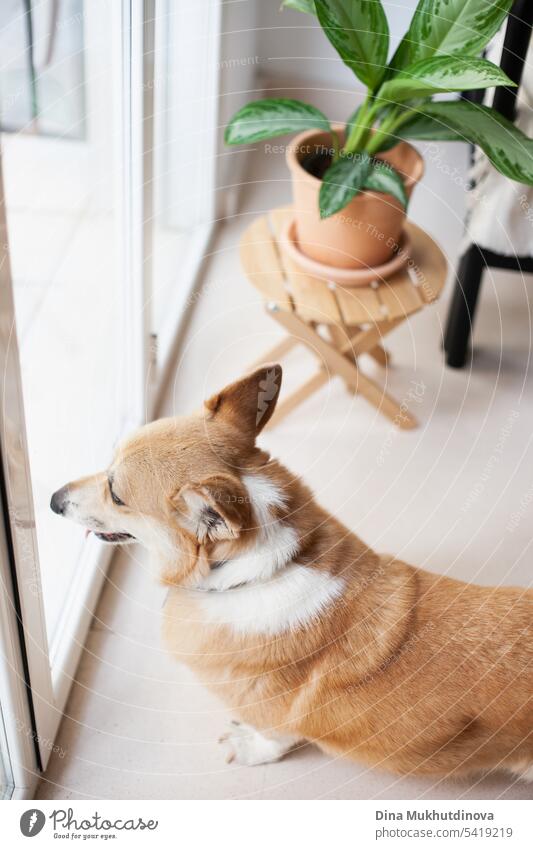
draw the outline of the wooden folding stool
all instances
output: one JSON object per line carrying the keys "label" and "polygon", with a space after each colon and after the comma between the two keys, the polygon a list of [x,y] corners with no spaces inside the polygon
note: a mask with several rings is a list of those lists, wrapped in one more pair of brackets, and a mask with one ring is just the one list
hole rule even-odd
{"label": "wooden folding stool", "polygon": [[327,383],[331,376],[339,375],[351,391],[361,395],[401,428],[412,428],[418,423],[411,413],[391,396],[376,382],[362,372],[359,359],[365,352],[382,366],[387,366],[389,357],[382,344],[383,338],[411,315],[437,299],[445,283],[447,264],[442,251],[424,230],[410,222],[405,225],[411,244],[409,265],[385,280],[377,280],[364,287],[344,288],[330,281],[313,276],[300,269],[283,249],[279,236],[292,213],[290,206],[272,211],[254,221],[242,235],[240,251],[242,265],[247,276],[266,299],[265,305],[269,314],[288,331],[289,336],[264,355],[260,362],[279,360],[298,344],[306,346],[320,361],[320,368],[312,377],[279,404],[268,426],[277,423],[311,394]]}

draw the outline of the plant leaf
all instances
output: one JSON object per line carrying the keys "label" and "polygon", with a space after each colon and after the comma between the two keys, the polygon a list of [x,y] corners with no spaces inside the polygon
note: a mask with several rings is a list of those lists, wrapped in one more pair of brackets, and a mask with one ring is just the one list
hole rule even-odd
{"label": "plant leaf", "polygon": [[277,136],[302,131],[309,128],[314,128],[330,131],[330,123],[324,114],[313,106],[296,100],[281,98],[253,101],[240,109],[232,118],[225,130],[225,143],[229,145],[245,144],[252,143]]}
{"label": "plant leaf", "polygon": [[383,84],[379,91],[378,96],[387,102],[400,102],[414,98],[428,97],[434,94],[485,88],[501,85],[515,85],[500,68],[487,60],[470,57],[453,57],[435,56],[408,66]]}
{"label": "plant leaf", "polygon": [[399,173],[387,163],[375,158],[372,162],[371,168],[361,188],[390,194],[400,202],[406,210],[408,201],[403,180]]}
{"label": "plant leaf", "polygon": [[324,219],[343,209],[358,192],[363,185],[368,175],[371,165],[370,156],[365,152],[348,157],[344,156],[337,160],[325,173],[320,190],[319,199],[320,217]]}
{"label": "plant leaf", "polygon": [[434,55],[476,55],[484,48],[501,26],[511,7],[513,0],[420,0],[408,30],[397,49],[391,62],[391,66],[397,69],[412,63]]}
{"label": "plant leaf", "polygon": [[400,42],[389,64],[385,78],[387,79],[393,76],[396,70],[402,69],[412,63],[411,56],[411,44],[408,30]]}
{"label": "plant leaf", "polygon": [[284,0],[281,7],[291,8],[298,11],[311,14],[316,14],[316,10],[314,0]]}
{"label": "plant leaf", "polygon": [[[431,102],[418,108],[421,115],[441,124],[443,134],[439,137],[444,140],[450,138],[450,131],[454,133],[454,137],[480,146],[496,169],[509,178],[533,186],[533,139],[529,138],[510,122],[493,109],[464,100],[448,102]],[[413,126],[404,125],[403,132],[413,130]]]}
{"label": "plant leaf", "polygon": [[[455,130],[451,127],[445,125],[442,120],[438,120],[430,116],[419,113],[411,120],[400,127],[397,131],[396,143],[402,139],[422,140],[433,141],[465,141],[464,135]],[[388,148],[380,147],[380,151]]]}
{"label": "plant leaf", "polygon": [[386,67],[388,51],[389,35],[387,19],[380,0],[315,0],[316,11],[320,23],[327,37],[339,54],[343,61],[368,88],[375,89],[383,77]]}

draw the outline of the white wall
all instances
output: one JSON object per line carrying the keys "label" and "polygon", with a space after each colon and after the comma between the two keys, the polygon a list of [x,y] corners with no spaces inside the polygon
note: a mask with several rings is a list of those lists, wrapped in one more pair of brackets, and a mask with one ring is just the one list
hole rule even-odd
{"label": "white wall", "polygon": [[[286,84],[290,79],[335,88],[363,89],[350,70],[344,65],[320,28],[315,17],[288,9],[280,10],[280,0],[255,0],[258,9],[257,24],[257,52],[261,58],[260,69],[271,82],[279,80]],[[389,23],[391,38],[391,54],[407,28],[418,0],[405,0],[398,2],[383,1]]]}
{"label": "white wall", "polygon": [[223,139],[224,129],[234,112],[250,100],[263,97],[263,85],[260,80],[261,60],[258,51],[257,19],[260,0],[234,0],[222,3],[221,33],[220,53],[218,60],[220,70],[218,108],[219,142],[219,159],[217,171],[217,212],[219,216],[232,215],[237,207],[240,182],[244,176],[247,157],[242,148],[226,148]]}

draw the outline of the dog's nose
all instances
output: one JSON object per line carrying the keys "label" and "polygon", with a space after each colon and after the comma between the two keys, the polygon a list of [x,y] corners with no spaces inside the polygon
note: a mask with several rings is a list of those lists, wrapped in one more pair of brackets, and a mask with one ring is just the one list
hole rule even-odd
{"label": "dog's nose", "polygon": [[58,490],[52,495],[50,505],[52,511],[60,515],[64,513],[68,499],[68,487],[64,486]]}

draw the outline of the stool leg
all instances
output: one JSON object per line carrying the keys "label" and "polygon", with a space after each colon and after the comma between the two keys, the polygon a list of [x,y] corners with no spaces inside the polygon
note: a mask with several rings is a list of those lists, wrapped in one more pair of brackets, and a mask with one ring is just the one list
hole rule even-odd
{"label": "stool leg", "polygon": [[[354,331],[358,328],[346,328],[344,331],[331,324],[328,329],[332,342],[339,351],[346,347],[348,342],[354,335]],[[365,352],[384,368],[390,363],[390,353],[383,347],[381,343],[377,342],[374,347],[368,348]],[[353,350],[347,350],[345,354],[350,361],[355,358]],[[362,336],[366,331],[360,331]]]}
{"label": "stool leg", "polygon": [[[347,329],[335,326],[336,325],[328,325],[327,328],[330,339],[332,344],[339,352],[343,353],[342,348],[351,339]],[[355,391],[352,384],[348,381],[344,379],[345,386],[348,392],[354,394]],[[350,362],[356,363],[356,358],[353,354],[353,352],[350,352],[345,354],[345,355]]]}
{"label": "stool leg", "polygon": [[[319,334],[304,321],[293,313],[276,308],[271,310],[272,317],[288,330],[320,360],[324,371],[328,370],[332,373],[340,376],[357,393],[362,395],[381,412],[400,428],[411,428],[417,425],[416,419],[394,399],[372,380],[361,373],[354,361],[350,361],[344,353],[324,340]],[[375,335],[378,331],[377,327],[370,330],[361,332],[352,340],[353,348],[357,350],[358,339],[361,352],[376,345]],[[390,321],[389,329],[395,326],[396,322]]]}
{"label": "stool leg", "polygon": [[378,343],[375,347],[371,349],[368,353],[379,365],[383,367],[387,367],[390,363],[390,354],[382,345]]}
{"label": "stool leg", "polygon": [[470,336],[485,263],[482,254],[477,245],[471,245],[460,260],[457,272],[457,280],[447,319],[444,341],[447,365],[456,368],[462,368],[465,363],[468,344]]}
{"label": "stool leg", "polygon": [[418,423],[416,418],[410,413],[405,404],[400,404],[381,387],[365,375],[364,376],[359,370],[356,391],[388,418],[400,429],[411,429],[417,427]]}

